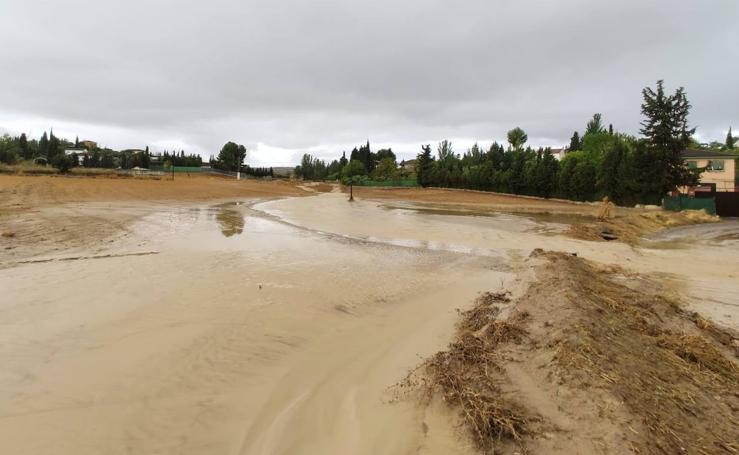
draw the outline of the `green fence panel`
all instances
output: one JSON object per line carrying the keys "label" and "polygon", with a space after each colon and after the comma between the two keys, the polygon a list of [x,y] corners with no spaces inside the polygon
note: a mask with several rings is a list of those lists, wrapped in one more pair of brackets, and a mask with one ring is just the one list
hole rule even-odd
{"label": "green fence panel", "polygon": [[184,172],[193,173],[198,173],[202,171],[201,167],[195,167],[179,166],[175,166],[174,169],[175,172],[180,172],[180,173]]}
{"label": "green fence panel", "polygon": [[678,196],[668,196],[663,199],[663,209],[674,211],[689,210],[705,210],[708,214],[715,215],[716,213],[716,209],[715,198],[696,198],[683,195]]}
{"label": "green fence panel", "polygon": [[355,185],[359,186],[378,187],[415,187],[419,185],[415,179],[402,179],[400,180],[387,180],[383,181],[365,180],[358,181]]}

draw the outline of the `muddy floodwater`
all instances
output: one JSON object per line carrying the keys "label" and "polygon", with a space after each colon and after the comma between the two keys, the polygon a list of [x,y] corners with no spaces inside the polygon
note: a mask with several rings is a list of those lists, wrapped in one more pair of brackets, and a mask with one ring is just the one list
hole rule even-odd
{"label": "muddy floodwater", "polygon": [[[458,309],[468,307],[480,291],[521,288],[524,284],[517,273],[534,247],[566,251],[606,263],[619,263],[641,272],[661,274],[688,303],[723,324],[738,324],[739,223],[690,228],[687,233],[663,234],[640,249],[621,244],[578,241],[563,237],[564,224],[511,215],[461,215],[362,201],[349,204],[342,193],[271,201],[246,200],[197,205],[129,205],[117,207],[88,205],[81,209],[104,218],[113,209],[137,213],[137,221],[110,241],[12,264],[0,272],[0,454],[283,454],[472,453],[442,408],[421,409],[409,401],[397,400],[387,391],[423,358],[446,346],[453,331]],[[709,242],[700,229],[716,233]]]}

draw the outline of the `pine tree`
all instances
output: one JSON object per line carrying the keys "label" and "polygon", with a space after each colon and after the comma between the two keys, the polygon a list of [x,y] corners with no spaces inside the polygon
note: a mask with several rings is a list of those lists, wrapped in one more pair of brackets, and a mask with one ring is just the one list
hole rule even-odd
{"label": "pine tree", "polygon": [[610,135],[613,135],[614,133],[613,125],[611,124],[609,124],[608,131]]}
{"label": "pine tree", "polygon": [[643,92],[642,114],[647,118],[641,123],[643,128],[639,131],[646,137],[647,149],[643,152],[651,156],[651,162],[649,166],[656,169],[656,175],[652,177],[657,179],[654,183],[662,194],[649,195],[652,200],[656,200],[676,188],[682,186],[691,186],[697,184],[697,176],[687,168],[681,156],[682,151],[689,145],[696,128],[688,127],[688,116],[691,106],[687,99],[684,88],[680,87],[673,95],[666,95],[663,86],[663,80],[658,80],[656,92],[650,87],[646,87]]}
{"label": "pine tree", "polygon": [[727,134],[726,139],[725,145],[727,149],[733,150],[735,146],[736,140],[736,139],[732,134],[732,128],[730,127]]}
{"label": "pine tree", "polygon": [[[218,158],[218,162],[225,170],[236,171],[240,170],[245,159],[247,152],[246,148],[242,145],[230,141],[225,144],[219,153]],[[172,157],[174,166],[174,160],[177,156],[177,152],[173,151]],[[165,152],[165,158],[167,155],[165,150]]]}
{"label": "pine tree", "polygon": [[575,131],[572,136],[570,142],[569,149],[567,150],[572,151],[574,151],[581,150],[582,146],[582,143],[578,132],[576,131]]}
{"label": "pine tree", "polygon": [[430,144],[422,146],[422,152],[417,157],[416,171],[418,184],[424,187],[429,186],[431,183],[432,171],[434,159],[432,155]]}

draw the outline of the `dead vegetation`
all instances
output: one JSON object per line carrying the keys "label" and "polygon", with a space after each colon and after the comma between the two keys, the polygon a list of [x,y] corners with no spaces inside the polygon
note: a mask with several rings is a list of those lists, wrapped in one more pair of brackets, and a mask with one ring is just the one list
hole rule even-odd
{"label": "dead vegetation", "polygon": [[[427,401],[438,393],[447,405],[457,408],[463,426],[479,449],[486,452],[492,450],[496,442],[510,439],[520,444],[523,436],[530,432],[531,424],[538,419],[518,404],[504,397],[492,376],[500,374],[496,348],[502,343],[519,343],[525,335],[525,322],[528,316],[525,312],[519,312],[506,320],[497,319],[501,309],[495,304],[510,302],[508,293],[484,293],[477,300],[474,308],[461,313],[456,340],[450,344],[448,350],[437,353],[422,364],[405,382],[422,391],[422,398]],[[423,378],[417,379],[412,376],[419,373]]]}
{"label": "dead vegetation", "polygon": [[695,314],[686,312],[673,302],[657,294],[635,290],[615,282],[604,272],[584,260],[560,254],[546,253],[546,258],[560,271],[567,299],[576,312],[577,317],[567,322],[555,343],[556,349],[555,361],[562,377],[582,386],[596,385],[607,389],[624,403],[630,412],[641,421],[648,434],[632,442],[640,453],[739,453],[739,370],[732,342],[738,335],[719,328]]}
{"label": "dead vegetation", "polygon": [[[455,339],[448,349],[429,358],[407,380],[427,400],[436,395],[458,411],[464,430],[483,452],[513,451],[536,453],[566,453],[574,447],[586,453],[719,454],[739,454],[739,371],[736,346],[738,335],[715,325],[664,297],[660,286],[643,277],[624,276],[619,268],[602,268],[575,256],[538,250],[532,253],[537,279],[523,296],[512,303],[506,293],[484,293],[470,310],[462,312]],[[529,371],[535,391],[517,384],[516,378],[508,377],[511,371]],[[580,422],[563,429],[560,422]],[[555,409],[550,415],[538,409]]]}
{"label": "dead vegetation", "polygon": [[695,224],[715,222],[719,221],[718,217],[709,215],[703,211],[693,211],[671,212],[658,210],[650,211],[634,211],[625,212],[614,218],[601,222],[590,222],[584,221],[571,224],[566,234],[571,237],[583,240],[598,241],[618,240],[633,245],[639,244],[639,239],[645,235],[652,234],[666,228]]}

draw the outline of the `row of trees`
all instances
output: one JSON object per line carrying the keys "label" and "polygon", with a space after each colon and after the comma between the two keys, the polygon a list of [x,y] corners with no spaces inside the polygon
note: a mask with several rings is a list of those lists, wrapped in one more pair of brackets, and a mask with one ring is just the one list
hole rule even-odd
{"label": "row of trees", "polygon": [[[175,151],[169,152],[165,150],[162,154],[161,160],[165,163],[169,163],[175,166],[182,167],[198,167],[202,166],[202,158],[196,154],[186,154],[183,149],[178,153]],[[148,146],[145,154],[150,156],[148,152]],[[141,167],[150,167],[148,166],[138,166]]]}
{"label": "row of trees", "polygon": [[529,147],[524,148],[526,138],[522,130],[516,129],[509,131],[510,146],[506,149],[502,144],[493,143],[486,152],[476,144],[461,156],[455,153],[451,142],[445,141],[438,144],[435,157],[429,145],[424,145],[417,159],[416,168],[418,183],[423,186],[429,186],[463,188],[550,197],[556,194],[559,163],[550,150],[541,148],[536,150]]}
{"label": "row of trees", "polygon": [[[648,87],[643,90],[642,113],[644,117],[641,130],[642,138],[614,132],[612,125],[605,127],[600,114],[595,114],[587,124],[583,135],[576,131],[572,136],[569,153],[560,161],[555,160],[549,149],[524,148],[527,138],[526,133],[518,127],[508,132],[508,148],[495,143],[484,153],[476,144],[462,156],[455,154],[450,143],[445,141],[438,145],[436,156],[432,156],[430,145],[423,146],[417,162],[418,182],[424,186],[467,188],[546,197],[554,196],[581,201],[594,200],[607,196],[622,205],[659,203],[663,196],[678,187],[697,184],[699,174],[685,165],[680,153],[691,145],[695,129],[689,127],[688,116],[691,107],[682,87],[673,94],[666,94],[661,80],[655,89]],[[727,140],[727,145],[733,146],[733,142]]]}
{"label": "row of trees", "polygon": [[[149,151],[148,147],[144,150],[131,149],[119,151],[90,145],[84,146],[76,138],[74,142],[55,136],[52,130],[48,135],[45,131],[39,139],[28,139],[25,133],[15,137],[6,134],[0,138],[0,162],[7,164],[13,164],[23,161],[42,159],[64,171],[77,166],[89,168],[115,168],[130,169],[135,167],[148,168],[154,164],[153,156]],[[192,166],[202,166],[202,160],[200,156],[195,154],[186,154],[183,150],[170,152],[165,150],[162,155],[156,155],[158,165]]]}
{"label": "row of trees", "polygon": [[272,167],[252,167],[248,165],[244,165],[242,170],[245,174],[260,178],[263,177],[274,177],[274,172]]}
{"label": "row of trees", "polygon": [[56,137],[52,130],[48,136],[45,131],[39,140],[29,140],[25,133],[15,137],[5,134],[0,140],[0,162],[7,164],[13,164],[22,160],[31,160],[35,158],[42,158],[51,163],[63,164],[63,162],[70,161],[65,155],[64,150],[74,144],[69,141]]}
{"label": "row of trees", "polygon": [[304,153],[300,164],[295,168],[294,173],[296,177],[312,180],[337,180],[341,179],[345,181],[352,176],[370,178],[374,180],[392,180],[408,176],[410,175],[398,166],[396,155],[391,148],[381,149],[376,152],[372,152],[369,141],[365,144],[352,149],[348,160],[344,151],[340,159],[331,161],[328,165],[325,161]]}
{"label": "row of trees", "polygon": [[311,154],[304,154],[301,160],[301,164],[294,169],[294,175],[299,178],[303,178],[307,180],[337,180],[340,176],[341,171],[348,161],[344,152],[339,160],[334,160],[327,165],[325,161],[312,156]]}
{"label": "row of trees", "polygon": [[[507,146],[495,142],[485,151],[476,144],[461,155],[455,152],[450,141],[441,141],[433,153],[430,145],[424,145],[416,161],[415,172],[419,185],[426,186],[463,188],[547,197],[558,197],[581,201],[596,200],[606,196],[623,205],[659,203],[663,196],[678,187],[696,185],[700,172],[686,167],[681,154],[687,147],[708,147],[734,150],[736,141],[729,130],[725,144],[698,144],[692,139],[695,129],[689,126],[688,117],[691,108],[684,89],[680,88],[671,94],[665,92],[663,81],[658,81],[655,88],[647,87],[643,91],[641,138],[615,131],[611,123],[606,127],[600,114],[595,114],[586,125],[582,134],[576,130],[572,136],[568,152],[561,161],[556,159],[549,148],[526,148],[527,133],[518,127],[508,131]],[[306,153],[295,171],[296,176],[308,179],[341,179],[346,182],[352,177],[363,176],[380,179],[397,177],[401,173],[391,148],[372,153],[369,143],[353,149],[347,161],[346,153],[329,164]]]}

